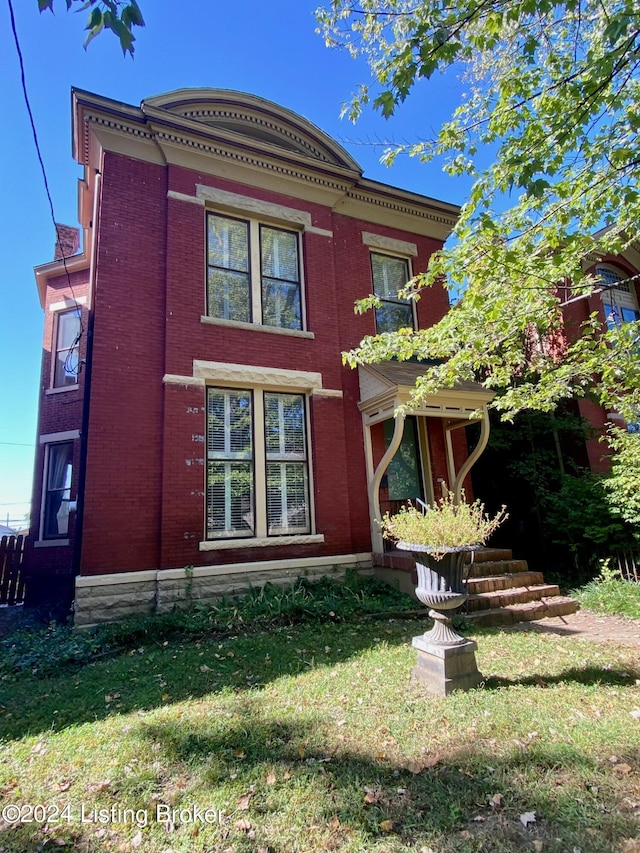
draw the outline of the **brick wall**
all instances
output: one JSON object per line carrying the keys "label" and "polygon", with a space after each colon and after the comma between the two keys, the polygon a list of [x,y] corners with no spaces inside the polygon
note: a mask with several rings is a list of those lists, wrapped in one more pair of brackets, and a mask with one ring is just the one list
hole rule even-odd
{"label": "brick wall", "polygon": [[[370,551],[369,519],[357,372],[342,366],[341,353],[375,330],[373,315],[358,316],[353,313],[353,301],[371,292],[370,250],[362,241],[362,230],[416,243],[420,252],[413,263],[414,272],[424,269],[438,242],[335,214],[326,207],[171,166],[167,168],[106,153],[104,162],[97,252],[94,310],[95,336],[89,422],[82,575],[92,575],[257,560],[349,554]],[[187,383],[163,382],[163,375],[192,377],[194,359],[320,372],[325,390],[342,392],[342,396],[314,396],[310,399],[312,460],[316,531],[324,536],[324,544],[290,547],[280,543],[264,548],[200,551],[199,544],[204,538],[206,457],[204,387]],[[169,189],[194,197],[199,183],[309,212],[315,227],[333,232],[333,237],[307,231],[302,240],[308,330],[315,336],[311,339],[202,323],[205,312],[205,210],[200,205],[166,196]],[[421,325],[436,321],[448,308],[446,292],[436,287],[420,301],[418,311]]]}

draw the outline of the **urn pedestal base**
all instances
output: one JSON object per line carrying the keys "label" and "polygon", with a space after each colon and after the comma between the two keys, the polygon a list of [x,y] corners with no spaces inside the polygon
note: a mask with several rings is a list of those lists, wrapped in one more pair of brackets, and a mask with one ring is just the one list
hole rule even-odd
{"label": "urn pedestal base", "polygon": [[465,640],[461,644],[447,646],[428,643],[423,636],[413,637],[412,644],[417,651],[417,663],[412,672],[413,677],[421,682],[432,694],[444,697],[456,690],[468,690],[476,687],[482,682],[482,676],[477,667],[475,656],[477,645],[474,640]]}

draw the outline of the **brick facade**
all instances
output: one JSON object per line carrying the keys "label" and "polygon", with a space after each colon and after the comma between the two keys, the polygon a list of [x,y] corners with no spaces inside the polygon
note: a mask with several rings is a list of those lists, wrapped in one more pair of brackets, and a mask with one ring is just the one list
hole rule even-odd
{"label": "brick facade", "polygon": [[[342,365],[341,354],[375,331],[374,314],[355,315],[352,304],[372,291],[371,252],[362,235],[371,232],[388,245],[410,245],[412,272],[422,272],[454,223],[456,207],[365,181],[347,154],[301,119],[297,127],[273,105],[240,95],[239,102],[253,121],[266,121],[305,143],[314,155],[266,144],[249,129],[246,141],[204,125],[197,146],[198,129],[171,103],[154,98],[149,102],[174,135],[159,143],[142,112],[82,92],[75,94],[75,151],[86,171],[80,198],[85,248],[68,280],[58,260],[37,269],[45,313],[44,345],[39,435],[76,432],[71,499],[79,498],[78,517],[72,511],[68,538],[44,542],[39,519],[33,521],[30,569],[43,585],[47,575],[77,576],[83,602],[100,586],[119,614],[127,609],[108,584],[108,576],[123,576],[117,588],[135,604],[136,575],[152,588],[154,574],[196,566],[209,578],[208,567],[241,565],[287,565],[294,559],[316,571],[331,560],[360,563],[372,551],[358,374]],[[290,542],[285,535],[257,548],[249,537],[224,548],[204,548],[206,506],[206,384],[196,374],[196,363],[231,365],[321,377],[321,388],[306,390],[313,499],[313,541]],[[202,320],[206,312],[206,210],[278,222],[278,211],[299,218],[305,301],[305,334],[284,334],[271,328]],[[84,297],[80,358],[87,362],[74,389],[52,394],[50,360],[56,334],[50,305],[65,297],[72,303]],[[434,324],[449,309],[446,290],[434,287],[416,305],[419,326]],[[433,481],[447,476],[442,425],[436,418],[428,430]],[[44,449],[35,466],[34,507],[43,504]],[[457,463],[467,458],[463,435],[453,435]],[[235,198],[244,199],[248,212],[228,208]],[[261,171],[246,152],[265,161]]]}

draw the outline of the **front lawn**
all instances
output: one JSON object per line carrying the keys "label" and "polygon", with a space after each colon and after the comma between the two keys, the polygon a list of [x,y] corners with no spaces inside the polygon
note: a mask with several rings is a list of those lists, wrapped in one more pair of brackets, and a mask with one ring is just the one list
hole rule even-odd
{"label": "front lawn", "polygon": [[[486,677],[482,689],[441,699],[429,697],[409,678],[415,657],[409,638],[425,629],[424,622],[400,618],[372,620],[355,615],[340,624],[327,616],[309,623],[235,632],[225,637],[184,637],[146,642],[115,657],[46,674],[6,673],[0,683],[0,793],[5,821],[0,821],[0,850],[11,853],[45,850],[228,853],[354,851],[453,853],[457,851],[581,851],[585,853],[633,851],[640,831],[640,667],[636,650],[531,632],[476,631],[479,667]],[[12,823],[17,814],[34,822]]]}

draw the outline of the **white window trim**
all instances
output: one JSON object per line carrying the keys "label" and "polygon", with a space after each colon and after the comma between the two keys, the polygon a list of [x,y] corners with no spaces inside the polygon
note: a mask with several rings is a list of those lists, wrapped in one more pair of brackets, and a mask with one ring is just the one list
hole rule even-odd
{"label": "white window trim", "polygon": [[[409,254],[400,252],[387,250],[381,247],[371,246],[369,256],[369,261],[372,289],[372,294],[375,294],[375,284],[373,276],[373,264],[372,259],[373,255],[382,255],[407,262],[408,275],[407,282],[411,280],[414,276],[412,266],[412,260]],[[408,304],[411,308],[413,328],[414,332],[418,330],[418,321],[415,300],[407,300],[401,303],[399,302],[395,304]],[[393,300],[386,300],[380,297],[382,302],[393,302]]]}
{"label": "white window trim", "polygon": [[71,430],[47,434],[41,434],[39,437],[39,444],[42,445],[57,443],[74,440],[80,438],[80,430]]}
{"label": "white window trim", "polygon": [[[207,206],[205,210],[205,263],[206,269],[205,292],[205,312],[209,311],[208,286],[208,214],[235,219],[246,222],[248,229],[248,267],[251,322],[237,321],[214,317],[207,313],[203,316],[210,320],[221,322],[225,325],[229,323],[238,324],[240,328],[248,328],[281,333],[307,334],[306,317],[306,287],[304,275],[302,228],[303,222],[285,215],[290,209],[264,202],[259,202],[259,209],[273,210],[281,216],[256,215],[256,211],[250,208],[229,208],[224,206],[211,207]],[[289,329],[262,323],[263,308],[262,299],[262,268],[260,230],[261,226],[280,229],[296,235],[298,264],[301,329]],[[231,196],[236,194],[215,191],[216,196],[224,195]],[[297,214],[302,214],[310,220],[310,216],[301,211],[292,211]]]}
{"label": "white window trim", "polygon": [[[65,298],[65,301],[53,303],[49,306],[49,311],[54,314],[53,323],[51,345],[51,358],[49,384],[44,394],[52,394],[68,392],[77,389],[79,384],[79,373],[76,377],[74,384],[55,386],[55,373],[58,348],[58,338],[60,315],[64,313],[70,313],[76,309],[80,324],[82,324],[81,311],[82,313],[81,305],[86,303],[86,297],[80,297],[76,300]],[[78,360],[80,353],[79,340],[76,346],[78,353]]]}
{"label": "white window trim", "polygon": [[604,263],[599,263],[596,267],[596,276],[598,276],[600,269],[605,269],[620,277],[622,283],[628,286],[628,290],[618,289],[618,286],[607,286],[601,291],[602,303],[609,302],[617,306],[640,312],[640,307],[636,292],[634,281],[626,281],[630,276],[622,269],[612,264]]}
{"label": "white window trim", "polygon": [[383,250],[383,253],[393,254],[394,256],[405,257],[417,256],[418,252],[417,245],[411,242],[363,231],[362,234],[362,240],[364,244],[373,249],[379,250]]}
{"label": "white window trim", "polygon": [[315,334],[312,332],[300,330],[283,328],[274,326],[268,326],[255,323],[249,323],[241,321],[230,320],[202,315],[201,318],[201,323],[210,325],[221,326],[259,332],[308,339],[315,339]]}
{"label": "white window trim", "polygon": [[86,296],[82,296],[74,299],[65,296],[63,301],[56,302],[49,305],[49,312],[54,312],[70,310],[74,308],[79,307],[86,304],[87,300]]}
{"label": "white window trim", "polygon": [[[234,388],[253,391],[253,435],[255,522],[256,536],[243,538],[235,537],[205,540],[198,544],[201,551],[288,545],[317,544],[324,542],[324,535],[317,533],[315,519],[313,452],[311,437],[311,421],[309,400],[314,390],[322,388],[322,376],[318,373],[266,368],[243,365],[194,361],[194,375],[206,379],[206,386]],[[303,394],[305,398],[305,420],[310,534],[286,534],[267,536],[266,452],[264,430],[264,392],[291,394]],[[206,532],[206,502],[205,498],[203,528]],[[206,491],[206,469],[205,465],[205,495]]]}
{"label": "white window trim", "polygon": [[[34,547],[51,547],[69,545],[71,540],[67,537],[45,538],[43,534],[48,490],[49,467],[50,461],[50,447],[66,443],[73,443],[80,435],[79,429],[63,432],[48,434],[44,434],[39,437],[39,444],[44,446],[43,473],[40,506],[38,533],[38,540],[34,542]],[[70,506],[75,502],[70,499],[69,512],[74,511]],[[73,452],[76,448],[72,448],[72,473],[73,471]]]}

